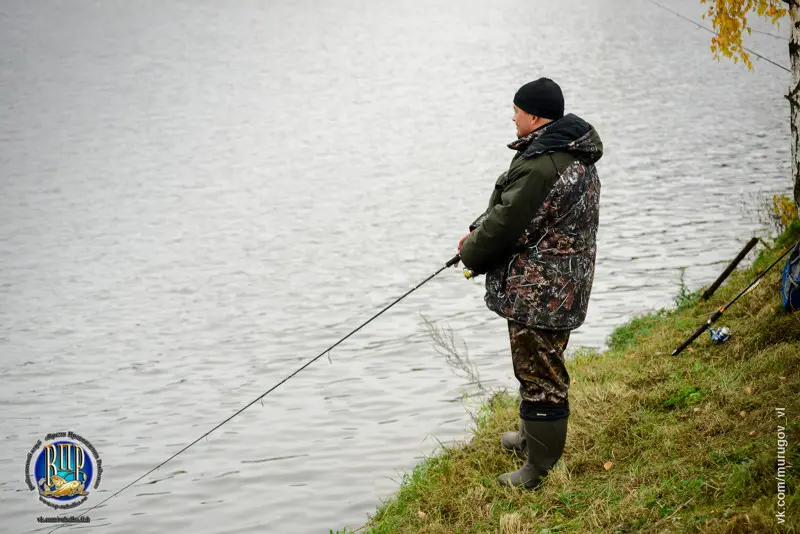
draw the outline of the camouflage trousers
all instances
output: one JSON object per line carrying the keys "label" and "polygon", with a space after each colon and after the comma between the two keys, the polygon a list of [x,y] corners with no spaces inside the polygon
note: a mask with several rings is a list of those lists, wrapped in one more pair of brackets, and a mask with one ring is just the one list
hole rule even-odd
{"label": "camouflage trousers", "polygon": [[514,374],[520,383],[520,394],[521,398],[520,415],[522,419],[557,419],[568,415],[568,393],[570,378],[565,366],[564,356],[571,330],[547,330],[534,328],[509,320],[508,325]]}

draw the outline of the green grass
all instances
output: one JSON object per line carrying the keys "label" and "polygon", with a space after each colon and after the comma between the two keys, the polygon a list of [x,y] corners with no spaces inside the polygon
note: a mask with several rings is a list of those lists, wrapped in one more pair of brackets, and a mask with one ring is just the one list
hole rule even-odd
{"label": "green grass", "polygon": [[[718,308],[728,302],[800,235],[800,223],[796,223],[768,249],[761,252],[752,267],[734,273],[708,302],[699,303],[696,294],[682,289],[674,309],[636,318],[610,335],[607,352],[580,351],[569,361],[571,413],[565,455],[536,492],[501,488],[494,480],[498,474],[518,468],[521,462],[500,448],[500,433],[517,428],[519,400],[505,393],[495,394],[479,412],[472,439],[425,460],[403,479],[400,489],[356,532],[383,533],[581,533],[684,532],[727,533],[799,532],[800,498],[794,469],[786,469],[786,524],[776,525],[776,489],[777,423],[787,426],[789,465],[800,466],[797,444],[800,432],[800,313],[783,313],[780,304],[780,264],[775,267],[754,291],[740,299],[716,324],[729,326],[734,336],[726,344],[714,345],[705,333],[677,358],[669,354]],[[774,415],[776,406],[786,409],[785,425]]]}

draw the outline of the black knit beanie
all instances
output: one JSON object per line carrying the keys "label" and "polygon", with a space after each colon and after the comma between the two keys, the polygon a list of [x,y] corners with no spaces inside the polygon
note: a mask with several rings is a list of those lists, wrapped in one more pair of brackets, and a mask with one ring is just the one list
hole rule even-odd
{"label": "black knit beanie", "polygon": [[528,83],[519,88],[514,97],[513,102],[516,106],[529,114],[549,119],[556,120],[562,118],[564,114],[564,99],[560,86],[551,79],[543,77]]}

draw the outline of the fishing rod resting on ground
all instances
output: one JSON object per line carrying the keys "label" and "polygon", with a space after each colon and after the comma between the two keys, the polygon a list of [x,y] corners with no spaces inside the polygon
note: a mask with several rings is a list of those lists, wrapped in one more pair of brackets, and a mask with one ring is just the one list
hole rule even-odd
{"label": "fishing rod resting on ground", "polygon": [[715,281],[703,294],[700,298],[701,302],[708,300],[722,283],[731,273],[741,261],[758,242],[758,238],[753,237],[733,260]]}
{"label": "fishing rod resting on ground", "polygon": [[706,330],[710,331],[713,342],[725,342],[730,336],[730,332],[726,328],[715,330],[710,326],[722,316],[727,309],[731,306],[740,298],[754,289],[760,282],[764,275],[768,272],[786,256],[792,251],[797,244],[791,246],[777,259],[768,267],[757,276],[751,283],[726,305],[721,307],[680,346],[672,352],[672,356],[678,355]]}
{"label": "fishing rod resting on ground", "polygon": [[[227,423],[273,391],[337,346],[403,299],[447,268],[455,265],[461,260],[460,255],[456,255],[434,273],[408,291],[342,338],[273,386],[268,390],[253,400],[230,416],[165,460],[125,486],[110,496],[81,513],[78,517],[83,516],[102,505],[154,472]],[[467,280],[475,276],[472,270],[465,267],[463,272]],[[62,523],[48,532],[52,533],[68,523]]]}

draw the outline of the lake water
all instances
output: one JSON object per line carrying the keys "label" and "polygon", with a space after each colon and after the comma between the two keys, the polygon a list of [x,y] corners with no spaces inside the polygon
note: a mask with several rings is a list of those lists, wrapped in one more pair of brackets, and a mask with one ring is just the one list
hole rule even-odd
{"label": "lake water", "polygon": [[[568,108],[596,126],[605,144],[597,272],[587,321],[570,339],[570,353],[580,346],[602,348],[611,329],[637,314],[673,304],[682,265],[691,289],[712,282],[759,226],[741,207],[757,194],[790,191],[787,73],[756,59],[754,71],[710,59],[709,35],[648,2],[603,1],[309,1],[4,1],[0,7],[0,509],[4,532],[43,531],[35,517],[53,515],[24,484],[26,452],[47,433],[72,430],[90,440],[103,458],[103,481],[88,503],[109,496],[226,418],[429,275],[450,258],[514,153],[504,146],[515,138],[510,101],[519,85],[545,74],[562,84]],[[101,532],[318,532],[360,526],[420,458],[469,435],[471,405],[460,398],[477,387],[444,363],[424,325],[423,316],[464,342],[487,388],[516,388],[509,357],[506,323],[483,305],[483,277],[470,281],[450,268],[251,408],[156,472],[88,515]],[[788,65],[786,41],[755,33],[748,42],[760,52]],[[700,2],[681,0],[668,5],[700,21]]]}

